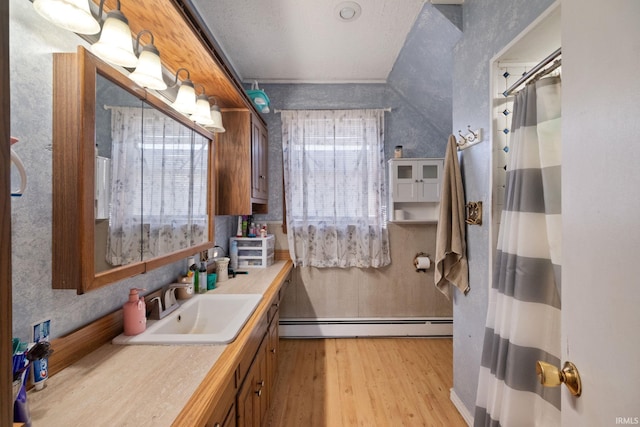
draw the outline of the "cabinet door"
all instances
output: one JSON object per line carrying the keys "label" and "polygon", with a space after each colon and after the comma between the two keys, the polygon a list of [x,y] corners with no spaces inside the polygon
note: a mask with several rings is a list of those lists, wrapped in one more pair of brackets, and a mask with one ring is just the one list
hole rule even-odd
{"label": "cabinet door", "polygon": [[416,170],[418,174],[417,201],[439,201],[440,197],[441,177],[443,168],[443,164],[441,160],[425,160],[417,163]]}
{"label": "cabinet door", "polygon": [[415,161],[395,161],[392,163],[393,185],[393,197],[396,202],[409,202],[414,201],[418,198],[417,188],[419,173],[417,165]]}
{"label": "cabinet door", "polygon": [[237,397],[237,427],[260,427],[263,420],[266,416],[268,405],[267,395],[265,387],[266,381],[266,347],[267,339],[263,339],[258,351],[241,387]]}
{"label": "cabinet door", "polygon": [[229,410],[225,416],[222,421],[217,421],[213,419],[208,422],[204,427],[236,427],[236,420],[237,416],[235,403]]}
{"label": "cabinet door", "polygon": [[275,384],[278,364],[279,350],[279,310],[276,309],[273,319],[269,327],[268,334],[267,357],[267,374],[268,382],[267,380],[268,402],[272,400],[274,386]]}
{"label": "cabinet door", "polygon": [[[223,422],[221,427],[236,427],[236,417],[237,419],[236,408],[234,404]],[[218,426],[213,426],[216,427]]]}
{"label": "cabinet door", "polygon": [[252,182],[251,195],[253,199],[264,201],[268,198],[267,161],[268,151],[268,139],[266,129],[257,119],[252,119],[252,126]]}
{"label": "cabinet door", "polygon": [[236,393],[235,380],[234,376],[231,376],[228,381],[226,388],[221,397],[214,403],[215,407],[213,413],[205,425],[205,427],[232,427],[236,425]]}
{"label": "cabinet door", "polygon": [[254,418],[258,414],[254,414],[254,395],[255,391],[254,380],[254,368],[250,369],[244,382],[237,396],[237,427],[253,427],[254,423]]}
{"label": "cabinet door", "polygon": [[260,163],[259,175],[260,183],[260,193],[262,197],[266,200],[268,199],[268,134],[266,128],[261,126],[260,129],[260,152],[261,150]]}
{"label": "cabinet door", "polygon": [[255,383],[256,387],[256,391],[254,394],[254,407],[259,408],[257,411],[259,414],[258,419],[254,421],[254,427],[260,427],[265,419],[266,419],[269,406],[267,382],[267,343],[268,339],[266,336],[256,358],[257,369],[256,372],[257,374]]}

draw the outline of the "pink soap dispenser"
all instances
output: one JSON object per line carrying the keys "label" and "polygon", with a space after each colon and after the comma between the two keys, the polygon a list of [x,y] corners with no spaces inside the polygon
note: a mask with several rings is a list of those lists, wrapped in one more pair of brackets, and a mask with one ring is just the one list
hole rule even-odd
{"label": "pink soap dispenser", "polygon": [[145,331],[146,327],[146,306],[144,301],[144,297],[139,297],[138,292],[145,289],[131,288],[128,302],[123,305],[124,329],[124,335],[130,336],[139,334]]}

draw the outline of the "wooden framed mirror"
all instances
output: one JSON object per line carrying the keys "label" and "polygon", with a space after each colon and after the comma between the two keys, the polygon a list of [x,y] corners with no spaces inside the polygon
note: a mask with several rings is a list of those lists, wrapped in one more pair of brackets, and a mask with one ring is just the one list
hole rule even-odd
{"label": "wooden framed mirror", "polygon": [[78,293],[83,293],[173,262],[213,246],[213,135],[169,107],[166,103],[84,49],[80,46],[77,53],[54,54],[53,121],[53,285],[54,289],[76,289]]}

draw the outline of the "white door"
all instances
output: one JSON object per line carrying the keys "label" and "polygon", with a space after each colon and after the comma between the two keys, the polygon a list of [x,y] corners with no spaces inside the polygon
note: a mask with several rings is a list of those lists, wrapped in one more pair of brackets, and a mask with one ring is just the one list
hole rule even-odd
{"label": "white door", "polygon": [[562,180],[563,214],[562,323],[563,360],[574,362],[582,376],[583,390],[581,398],[574,398],[562,387],[562,425],[567,427],[633,425],[640,424],[640,261],[640,122],[640,0],[562,0],[563,92],[563,165]]}

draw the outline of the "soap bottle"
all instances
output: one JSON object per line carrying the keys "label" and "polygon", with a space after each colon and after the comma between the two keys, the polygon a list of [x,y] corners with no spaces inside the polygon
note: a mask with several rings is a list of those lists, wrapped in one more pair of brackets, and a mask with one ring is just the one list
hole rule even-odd
{"label": "soap bottle", "polygon": [[236,240],[232,240],[230,244],[230,266],[232,270],[236,271],[238,268],[238,244]]}
{"label": "soap bottle", "polygon": [[201,293],[205,293],[207,290],[207,270],[205,262],[201,262],[200,268],[198,272],[198,281],[199,287],[198,292]]}
{"label": "soap bottle", "polygon": [[[193,276],[193,280],[192,282],[194,287],[194,291],[195,293],[199,293],[199,278],[198,269],[197,265],[193,259],[194,258],[189,258],[190,263],[189,266],[189,270],[192,274]],[[206,288],[206,283],[205,286]]]}
{"label": "soap bottle", "polygon": [[130,290],[128,302],[123,305],[124,329],[124,335],[130,336],[139,334],[145,331],[146,327],[146,306],[144,301],[144,297],[140,297],[138,293],[139,291],[143,291],[145,289],[131,288]]}

